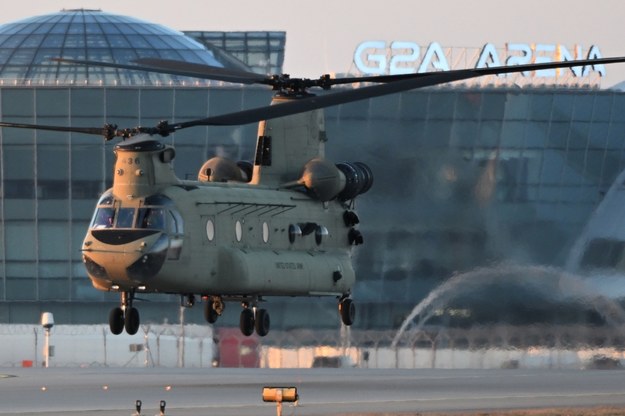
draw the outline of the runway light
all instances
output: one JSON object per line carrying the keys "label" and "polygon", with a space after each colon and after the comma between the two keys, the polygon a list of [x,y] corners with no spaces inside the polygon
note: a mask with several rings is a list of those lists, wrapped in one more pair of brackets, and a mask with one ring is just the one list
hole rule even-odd
{"label": "runway light", "polygon": [[262,395],[264,402],[295,402],[299,399],[296,387],[264,387]]}
{"label": "runway light", "polygon": [[107,391],[109,387],[108,385],[103,385],[102,388],[103,390]]}
{"label": "runway light", "polygon": [[47,387],[46,386],[42,386],[41,389],[42,393],[43,392],[47,391]]}
{"label": "runway light", "polygon": [[172,386],[170,385],[166,386],[165,387],[165,391],[170,391],[172,388]]}
{"label": "runway light", "polygon": [[297,402],[299,398],[296,387],[263,387],[262,397],[264,402],[275,402],[277,406],[277,416],[282,416],[282,402]]}

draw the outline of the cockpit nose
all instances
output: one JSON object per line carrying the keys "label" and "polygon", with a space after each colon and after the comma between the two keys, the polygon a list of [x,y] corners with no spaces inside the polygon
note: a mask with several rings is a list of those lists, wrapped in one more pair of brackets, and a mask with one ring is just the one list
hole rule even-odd
{"label": "cockpit nose", "polygon": [[90,275],[96,278],[118,283],[125,281],[144,284],[157,274],[165,262],[170,245],[170,239],[166,234],[157,230],[126,230],[107,229],[103,230],[90,230],[93,240],[86,240],[83,250],[84,263]]}
{"label": "cockpit nose", "polygon": [[143,253],[138,260],[126,268],[127,273],[129,278],[134,281],[145,282],[158,273],[162,267],[167,257],[167,253],[169,248],[169,237],[162,233],[155,243],[151,246],[147,252]]}
{"label": "cockpit nose", "polygon": [[156,194],[141,200],[123,201],[115,197],[110,189],[101,197],[93,217],[89,231],[83,245],[84,263],[91,277],[118,285],[143,285],[160,271],[166,259],[179,260],[184,237],[183,220],[171,199],[164,195]]}

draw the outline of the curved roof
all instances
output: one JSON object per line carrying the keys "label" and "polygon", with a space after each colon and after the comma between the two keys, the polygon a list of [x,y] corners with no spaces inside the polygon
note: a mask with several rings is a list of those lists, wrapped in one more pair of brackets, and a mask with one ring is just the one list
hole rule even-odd
{"label": "curved roof", "polygon": [[153,57],[199,63],[220,67],[224,66],[215,56],[202,45],[184,34],[161,25],[147,22],[131,17],[103,12],[99,10],[75,9],[34,17],[0,25],[0,80],[5,83],[63,84],[120,85],[154,85],[180,83],[182,78],[168,75],[118,69],[56,63],[49,59],[58,57],[94,60],[128,64],[138,58]]}

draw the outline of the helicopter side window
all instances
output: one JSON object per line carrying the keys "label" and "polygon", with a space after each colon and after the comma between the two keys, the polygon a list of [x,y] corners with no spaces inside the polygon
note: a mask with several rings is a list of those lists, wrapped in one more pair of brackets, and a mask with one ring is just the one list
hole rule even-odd
{"label": "helicopter side window", "polygon": [[172,235],[176,235],[183,234],[181,220],[181,218],[173,213],[173,212],[169,210],[167,211],[169,219],[168,224],[168,232]]}
{"label": "helicopter side window", "polygon": [[133,224],[134,214],[134,208],[119,208],[117,217],[116,228],[132,228]]}
{"label": "helicopter side window", "polygon": [[139,228],[152,229],[165,230],[165,216],[163,208],[140,208],[139,211],[137,221],[137,227]]}
{"label": "helicopter side window", "polygon": [[114,223],[115,215],[115,209],[111,207],[99,207],[96,212],[92,223],[91,228],[101,229],[106,228],[112,228]]}

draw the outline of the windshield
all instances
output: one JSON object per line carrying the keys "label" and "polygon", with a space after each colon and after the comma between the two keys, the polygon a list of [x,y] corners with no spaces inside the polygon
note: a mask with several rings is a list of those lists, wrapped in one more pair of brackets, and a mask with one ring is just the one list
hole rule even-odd
{"label": "windshield", "polygon": [[91,228],[112,228],[114,224],[115,216],[115,208],[103,207],[97,209],[92,223]]}
{"label": "windshield", "polygon": [[116,207],[113,199],[111,195],[103,195],[96,210],[91,225],[92,229],[120,228],[129,229],[127,228],[150,229],[164,231],[171,235],[183,234],[182,218],[169,199],[163,196],[153,197],[145,200],[149,202],[163,204],[168,206],[147,206],[139,208],[125,207]]}

